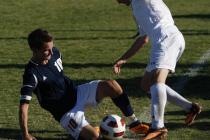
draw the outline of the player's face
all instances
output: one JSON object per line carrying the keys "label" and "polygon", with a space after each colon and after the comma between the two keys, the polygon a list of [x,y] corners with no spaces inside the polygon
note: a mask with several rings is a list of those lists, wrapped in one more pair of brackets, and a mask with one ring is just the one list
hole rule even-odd
{"label": "player's face", "polygon": [[124,4],[128,6],[129,6],[131,1],[129,0],[117,0],[119,4],[120,3]]}
{"label": "player's face", "polygon": [[40,49],[35,52],[36,53],[36,57],[39,61],[43,62],[44,61],[50,60],[53,53],[52,51],[53,45],[53,41],[45,43],[44,42],[44,46]]}

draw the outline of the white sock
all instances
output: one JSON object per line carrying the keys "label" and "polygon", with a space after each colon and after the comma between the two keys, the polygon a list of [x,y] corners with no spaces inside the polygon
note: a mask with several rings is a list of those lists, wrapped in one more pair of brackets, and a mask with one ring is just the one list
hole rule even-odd
{"label": "white sock", "polygon": [[150,88],[152,104],[151,114],[152,116],[152,128],[154,129],[158,129],[164,127],[164,112],[167,99],[166,91],[166,87],[164,83],[155,83],[157,84],[153,84]]}
{"label": "white sock", "polygon": [[179,106],[185,110],[185,111],[189,111],[192,105],[192,103],[178,93],[169,87],[170,86],[165,85],[166,87],[167,96],[167,100]]}
{"label": "white sock", "polygon": [[[190,110],[192,106],[192,102],[191,102],[182,96],[167,85],[164,86],[166,86],[167,100],[168,101],[176,105],[181,107],[182,108],[187,112],[190,111]],[[148,94],[151,94],[149,91]]]}

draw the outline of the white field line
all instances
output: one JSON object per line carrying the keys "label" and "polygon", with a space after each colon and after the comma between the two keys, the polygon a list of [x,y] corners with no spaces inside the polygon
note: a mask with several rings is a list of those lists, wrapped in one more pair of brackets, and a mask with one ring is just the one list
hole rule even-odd
{"label": "white field line", "polygon": [[190,79],[192,77],[196,76],[198,73],[203,67],[206,63],[207,60],[210,59],[210,48],[207,52],[202,55],[198,61],[188,69],[188,72],[184,73],[182,78],[179,79],[176,84],[173,85],[173,87],[176,91],[181,92],[184,87],[186,84]]}

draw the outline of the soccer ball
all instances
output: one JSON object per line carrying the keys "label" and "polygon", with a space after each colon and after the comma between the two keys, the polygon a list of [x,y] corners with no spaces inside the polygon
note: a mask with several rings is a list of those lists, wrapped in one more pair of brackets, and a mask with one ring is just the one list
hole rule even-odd
{"label": "soccer ball", "polygon": [[121,139],[123,136],[125,132],[125,123],[124,118],[123,120],[120,116],[116,115],[111,114],[113,115],[109,115],[105,117],[104,117],[100,124],[100,131],[103,138],[111,140]]}

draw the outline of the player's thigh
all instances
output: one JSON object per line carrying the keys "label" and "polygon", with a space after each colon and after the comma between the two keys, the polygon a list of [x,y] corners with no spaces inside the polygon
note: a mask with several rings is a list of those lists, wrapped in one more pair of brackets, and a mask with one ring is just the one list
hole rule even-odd
{"label": "player's thigh", "polygon": [[168,75],[169,71],[168,69],[154,69],[153,71],[152,69],[151,76],[152,76],[151,79],[151,85],[155,84],[156,83],[165,83],[166,80]]}
{"label": "player's thigh", "polygon": [[148,92],[150,90],[151,82],[151,76],[152,78],[151,72],[149,72],[145,71],[144,75],[141,81],[141,88],[146,92]]}
{"label": "player's thigh", "polygon": [[141,86],[144,91],[149,92],[150,90],[151,85],[155,83],[165,83],[165,81],[168,75],[169,71],[168,69],[155,69],[150,72],[148,72],[146,71],[143,77],[141,82]]}
{"label": "player's thigh", "polygon": [[101,101],[103,98],[108,97],[114,98],[118,96],[123,93],[123,91],[120,85],[114,80],[103,80],[105,81],[100,81],[100,83],[98,85],[97,89],[97,93],[96,97],[97,101]]}

